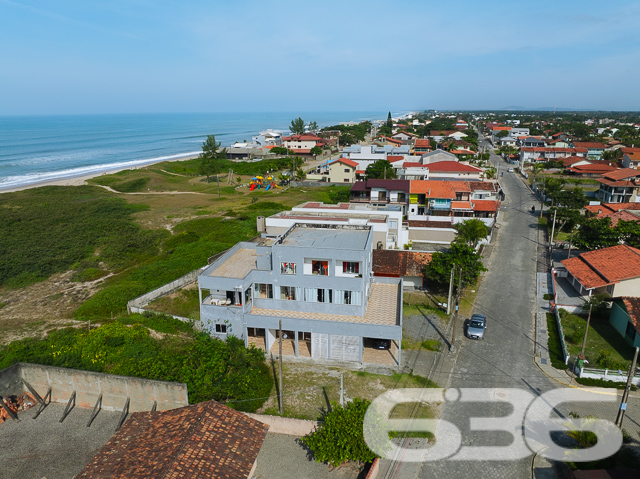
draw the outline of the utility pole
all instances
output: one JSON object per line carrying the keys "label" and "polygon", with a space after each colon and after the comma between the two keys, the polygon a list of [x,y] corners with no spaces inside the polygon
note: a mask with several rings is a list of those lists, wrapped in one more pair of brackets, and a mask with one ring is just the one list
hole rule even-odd
{"label": "utility pole", "polygon": [[544,200],[544,194],[545,188],[544,181],[543,179],[542,186],[542,191],[540,203],[541,203],[540,210],[540,216],[538,217],[542,218],[543,214]]}
{"label": "utility pole", "polygon": [[587,337],[589,325],[590,325],[590,321],[592,310],[593,303],[589,303],[589,310],[587,322],[585,331],[582,344],[581,350],[580,357],[584,358],[584,355]]}
{"label": "utility pole", "polygon": [[341,372],[340,379],[340,403],[341,407],[344,407],[344,372]]}
{"label": "utility pole", "polygon": [[447,308],[447,314],[451,314],[451,302],[453,291],[453,285],[455,270],[455,265],[453,265],[451,270],[450,279],[449,291],[448,295]]}
{"label": "utility pole", "polygon": [[557,207],[554,210],[553,221],[551,234],[549,247],[550,257],[550,264],[552,268],[553,266],[553,255],[552,257],[553,251],[553,240],[555,228],[556,219]]}
{"label": "utility pole", "polygon": [[460,266],[459,274],[458,289],[456,293],[456,301],[454,314],[452,328],[452,338],[450,348],[450,353],[454,353],[455,351],[456,329],[458,316],[459,306],[459,302],[461,294],[462,269]]}
{"label": "utility pole", "polygon": [[616,419],[615,425],[621,428],[627,406],[627,402],[632,382],[633,377],[635,373],[638,355],[640,348],[636,347],[635,349],[635,353],[630,370],[629,369],[628,377],[626,385],[621,402]]}
{"label": "utility pole", "polygon": [[574,228],[571,229],[570,237],[568,253],[567,259],[570,258],[571,253],[572,241],[573,234],[574,230]]}
{"label": "utility pole", "polygon": [[280,402],[280,406],[279,411],[282,416],[284,413],[284,406],[283,399],[284,401],[283,388],[283,370],[282,347],[282,321],[280,318],[279,323],[279,384]]}
{"label": "utility pole", "polygon": [[219,176],[220,175],[216,174],[216,178],[218,194],[218,198],[220,198],[220,189],[219,180]]}

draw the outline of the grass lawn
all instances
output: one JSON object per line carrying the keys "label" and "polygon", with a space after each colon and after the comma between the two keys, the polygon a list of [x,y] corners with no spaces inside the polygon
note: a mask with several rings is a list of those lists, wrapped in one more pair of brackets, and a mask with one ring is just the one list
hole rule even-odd
{"label": "grass lawn", "polygon": [[160,297],[147,305],[145,309],[156,312],[164,313],[196,320],[200,320],[200,308],[198,290],[195,282],[182,289],[168,295]]}
{"label": "grass lawn", "polygon": [[427,291],[416,291],[414,292],[405,292],[403,295],[403,316],[419,315],[432,313],[437,315],[442,320],[448,321],[449,317],[446,313],[446,311],[441,308],[438,303],[444,303],[448,300],[446,295],[437,294]]}
{"label": "grass lawn", "polygon": [[[588,333],[585,351],[585,356],[589,363],[589,367],[600,368],[615,367],[617,362],[627,367],[633,358],[634,350],[624,339],[609,323],[606,319],[592,317]],[[569,353],[573,356],[578,356],[580,352],[587,318],[572,314],[567,314],[561,320]],[[609,351],[608,360],[614,362],[608,364],[602,360],[601,351]]]}
{"label": "grass lawn", "polygon": [[[315,420],[320,418],[330,402],[339,402],[340,396],[340,375],[341,369],[337,368],[304,363],[283,363],[284,402],[285,416],[290,417]],[[345,400],[356,398],[372,400],[389,389],[406,388],[439,387],[434,383],[419,376],[404,374],[395,374],[389,375],[373,374],[363,371],[344,370],[344,380]],[[279,415],[277,395],[277,390],[274,384],[272,395],[258,412],[271,415]],[[408,415],[413,408],[413,404],[405,404],[394,409],[392,416],[402,417],[403,414]],[[435,412],[432,407],[424,405],[416,411],[417,417],[432,418]],[[270,365],[273,377],[277,378],[278,365],[276,360]]]}

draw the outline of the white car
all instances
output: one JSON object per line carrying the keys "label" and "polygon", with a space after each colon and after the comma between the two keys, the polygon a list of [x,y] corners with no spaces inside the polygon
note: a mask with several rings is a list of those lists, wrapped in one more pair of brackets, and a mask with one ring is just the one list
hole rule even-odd
{"label": "white car", "polygon": [[514,172],[514,169],[512,168],[508,168],[508,172]]}

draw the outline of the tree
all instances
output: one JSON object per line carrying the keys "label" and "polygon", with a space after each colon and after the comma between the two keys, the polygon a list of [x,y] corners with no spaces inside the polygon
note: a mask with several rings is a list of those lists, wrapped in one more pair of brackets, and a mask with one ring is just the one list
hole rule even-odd
{"label": "tree", "polygon": [[585,220],[578,231],[574,236],[573,242],[579,248],[589,250],[593,250],[618,245],[620,242],[620,231],[611,227],[611,218],[606,217],[602,218],[592,218]]}
{"label": "tree", "polygon": [[485,171],[486,178],[491,179],[493,179],[495,176],[497,172],[496,168],[492,167],[488,168]]}
{"label": "tree", "polygon": [[291,124],[289,128],[292,133],[300,135],[304,134],[305,130],[305,126],[304,121],[301,117],[298,117],[298,118],[291,121]]}
{"label": "tree", "polygon": [[313,132],[313,133],[317,133],[319,129],[317,122],[313,121],[311,121],[309,125],[309,130]]}
{"label": "tree", "polygon": [[358,140],[354,134],[347,132],[342,132],[340,136],[340,144],[344,146],[349,145],[351,145],[358,142]]}
{"label": "tree", "polygon": [[474,218],[454,225],[456,232],[456,237],[455,242],[475,248],[480,241],[488,236],[489,232],[489,229],[483,221]]}
{"label": "tree", "polygon": [[365,175],[366,179],[391,179],[396,178],[396,171],[388,160],[378,160],[368,166],[365,171]]}
{"label": "tree", "polygon": [[509,131],[507,130],[501,130],[495,135],[497,139],[498,138],[503,138],[508,136],[509,135]]}
{"label": "tree", "polygon": [[314,146],[314,147],[310,149],[310,155],[311,153],[314,157],[314,159],[318,156],[316,155],[322,154],[322,148],[318,146]]}
{"label": "tree", "polygon": [[482,272],[487,270],[481,262],[482,257],[469,245],[453,242],[449,250],[444,252],[437,252],[433,253],[430,263],[425,267],[424,274],[426,278],[441,287],[445,287],[449,284],[451,271],[454,264],[458,268],[463,267],[462,281],[467,284],[474,282]]}
{"label": "tree", "polygon": [[306,175],[305,171],[301,168],[299,168],[296,170],[295,177],[297,180],[302,180],[306,179]]}
{"label": "tree", "polygon": [[206,140],[202,143],[202,152],[199,157],[200,161],[198,167],[199,173],[207,176],[207,182],[209,182],[210,175],[217,174],[220,170],[220,164],[217,160],[226,153],[226,149],[220,150],[221,142],[216,142],[215,135],[208,135]]}
{"label": "tree", "polygon": [[272,148],[271,149],[271,153],[275,154],[276,155],[290,155],[294,153],[293,151],[288,149],[285,147],[276,146]]}
{"label": "tree", "polygon": [[371,401],[356,398],[343,407],[336,403],[332,403],[332,410],[324,415],[322,424],[317,430],[302,438],[301,442],[311,450],[316,461],[328,463],[335,467],[349,461],[357,461],[361,463],[370,463],[377,457],[368,447],[364,439],[363,427],[365,415]]}
{"label": "tree", "polygon": [[619,238],[624,241],[628,245],[636,248],[640,248],[640,222],[636,221],[629,221],[619,220],[616,226],[616,230],[618,231]]}
{"label": "tree", "polygon": [[393,122],[392,117],[390,112],[389,110],[387,119],[386,123],[386,127],[387,126],[391,129],[393,126]]}

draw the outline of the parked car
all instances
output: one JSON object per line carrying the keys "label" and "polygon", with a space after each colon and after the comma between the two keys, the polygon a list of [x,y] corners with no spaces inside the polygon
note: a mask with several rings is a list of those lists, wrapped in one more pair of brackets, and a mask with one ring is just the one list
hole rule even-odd
{"label": "parked car", "polygon": [[378,339],[374,341],[374,345],[375,349],[384,350],[389,350],[391,346],[391,340],[385,339]]}
{"label": "parked car", "polygon": [[486,316],[478,314],[473,314],[469,321],[467,328],[467,337],[471,339],[484,339],[484,334],[487,327]]}
{"label": "parked car", "polygon": [[514,169],[512,168],[508,168],[508,172],[514,172]]}

